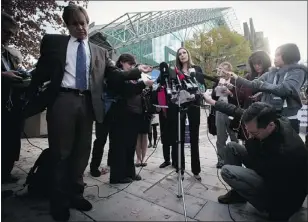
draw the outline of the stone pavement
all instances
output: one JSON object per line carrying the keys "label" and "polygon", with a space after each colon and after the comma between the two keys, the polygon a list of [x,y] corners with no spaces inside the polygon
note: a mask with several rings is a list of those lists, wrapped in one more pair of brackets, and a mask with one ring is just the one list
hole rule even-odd
{"label": "stone pavement", "polygon": [[[173,173],[160,183],[144,193],[145,190],[172,171],[171,166],[161,170],[159,166],[163,161],[162,147],[160,143],[155,153],[153,148],[148,149],[148,156],[151,155],[147,162],[148,166],[144,167],[140,173],[142,181],[134,182],[130,185],[111,185],[108,183],[109,177],[109,173],[98,178],[94,178],[89,175],[89,166],[85,172],[85,181],[88,186],[96,185],[100,188],[94,187],[89,187],[85,189],[85,196],[93,205],[93,210],[84,213],[76,210],[71,210],[71,216],[70,221],[185,221],[182,200],[176,197],[177,191],[177,180],[176,173]],[[187,215],[189,221],[231,221],[228,210],[228,206],[217,203],[217,197],[226,192],[225,187],[217,177],[218,174],[215,165],[217,160],[214,149],[210,142],[215,143],[215,137],[211,136],[207,137],[206,116],[202,111],[200,134],[200,155],[202,170],[201,174],[203,184],[207,186],[208,190],[198,183],[195,182],[189,175],[185,174],[184,184]],[[26,174],[33,165],[41,151],[23,139],[20,159],[13,170],[13,174],[21,178],[17,184],[12,184],[2,185],[2,190],[11,189],[17,191],[16,196],[2,200],[2,220],[13,222],[30,222],[53,221],[49,214],[47,202],[34,200],[27,198],[26,189],[19,191],[26,179]],[[231,214],[236,221],[267,221],[250,204],[238,204],[229,207]],[[303,210],[294,217],[291,221],[307,221],[307,199],[303,206]],[[31,143],[39,147],[44,148],[48,148],[48,143],[46,138],[29,139]],[[190,153],[188,148],[185,149],[186,163],[186,169],[190,174]],[[102,166],[106,165],[106,155],[104,155]],[[106,144],[105,153],[107,154],[108,146]],[[110,198],[103,198],[114,193]],[[120,192],[119,191],[127,186],[127,188]],[[138,173],[141,168],[137,168]]]}

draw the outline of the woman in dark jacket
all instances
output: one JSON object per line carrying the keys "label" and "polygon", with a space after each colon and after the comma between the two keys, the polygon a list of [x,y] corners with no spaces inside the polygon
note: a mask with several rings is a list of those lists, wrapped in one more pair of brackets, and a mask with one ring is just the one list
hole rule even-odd
{"label": "woman in dark jacket", "polygon": [[[257,51],[253,53],[252,53],[248,60],[249,67],[250,71],[248,74],[246,74],[244,78],[250,81],[251,81],[258,78],[268,71],[271,66],[271,60],[268,54],[264,51]],[[240,106],[245,109],[249,107],[253,102],[258,101],[260,100],[260,96],[257,95],[259,94],[255,94],[256,91],[249,87],[242,85],[237,91],[237,95],[238,101]]]}
{"label": "woman in dark jacket", "polygon": [[[200,100],[196,100],[194,103],[187,108],[186,113],[181,120],[181,173],[184,174],[185,164],[184,146],[185,140],[185,124],[186,116],[188,117],[189,125],[190,140],[191,150],[191,166],[192,172],[197,180],[201,180],[199,174],[201,171],[200,165],[199,150],[199,138],[200,116]],[[201,67],[194,65],[192,62],[190,54],[188,50],[182,47],[177,50],[176,59],[176,66],[178,70],[184,74],[189,76],[193,71],[197,75],[197,79],[200,79],[199,76],[203,76],[203,73]],[[175,165],[177,169],[178,167],[177,160],[178,150],[179,149],[175,149],[174,151],[175,161]],[[199,83],[205,85],[204,81],[201,77],[202,82],[199,81]]]}
{"label": "woman in dark jacket", "polygon": [[298,63],[301,58],[299,49],[297,45],[292,43],[289,43],[279,46],[276,50],[274,63],[276,67],[265,73],[257,79],[250,81],[246,79],[239,77],[236,74],[229,72],[224,73],[227,75],[231,75],[234,83],[237,87],[242,85],[249,87],[258,92],[262,92],[261,101],[267,103],[272,104],[276,109],[279,114],[286,117],[290,120],[291,124],[296,132],[299,133],[299,121],[297,117],[297,112],[301,109],[302,105],[300,98],[300,90],[307,79],[308,73],[307,67]]}
{"label": "woman in dark jacket", "polygon": [[[135,180],[141,180],[141,176],[136,175],[134,162],[134,158],[138,133],[143,125],[144,117],[141,94],[146,85],[152,85],[153,81],[149,80],[143,81],[130,81],[119,83],[107,82],[108,86],[120,97],[113,107],[113,123],[110,129],[110,159],[111,157],[110,166],[110,183],[129,183]],[[116,63],[116,66],[124,70],[131,70],[136,63],[135,58],[130,54],[122,54]]]}
{"label": "woman in dark jacket", "polygon": [[[268,72],[271,66],[271,60],[268,54],[264,51],[257,51],[253,53],[252,53],[248,60],[249,68],[250,72],[244,76],[244,78],[250,81],[251,81],[258,78],[264,74],[264,73]],[[236,103],[233,104],[242,108],[247,109],[253,102],[260,101],[261,97],[261,93],[257,93],[257,91],[249,87],[244,86],[246,85],[242,85],[238,87],[235,95]],[[242,130],[238,129],[238,138],[244,141],[246,140],[244,127]],[[231,127],[234,128],[238,128],[239,124],[235,118],[231,123]]]}

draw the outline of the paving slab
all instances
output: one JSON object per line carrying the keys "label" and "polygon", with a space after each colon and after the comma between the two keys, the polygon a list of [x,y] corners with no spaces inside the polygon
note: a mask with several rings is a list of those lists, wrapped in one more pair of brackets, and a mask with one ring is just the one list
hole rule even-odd
{"label": "paving slab", "polygon": [[[84,213],[72,209],[70,221],[144,221],[148,220],[153,221],[184,221],[184,217],[183,204],[181,199],[177,198],[178,187],[177,174],[174,172],[145,193],[145,190],[167,175],[175,169],[170,166],[162,169],[158,166],[164,161],[162,149],[162,145],[159,143],[157,149],[149,148],[147,154],[148,159],[147,161],[148,165],[141,170],[140,174],[142,177],[142,181],[135,181],[130,184],[121,184],[117,185],[109,184],[109,173],[96,178],[91,176],[89,172],[89,165],[86,169],[84,175],[84,181],[87,185],[84,196],[93,204],[93,209],[89,212]],[[188,221],[231,221],[228,210],[228,206],[219,204],[217,201],[218,196],[226,193],[226,189],[217,177],[217,171],[216,167],[217,157],[214,149],[212,145],[216,145],[216,138],[211,135],[207,135],[206,122],[206,115],[201,111],[200,140],[200,155],[202,183],[208,187],[207,189],[187,174],[184,175],[183,185],[185,193],[185,201],[187,209]],[[12,171],[13,175],[17,176],[21,179],[16,184],[2,184],[2,190],[10,189],[16,192],[17,197],[10,197],[2,200],[2,220],[10,222],[29,222],[52,221],[49,212],[47,201],[39,201],[31,199],[27,196],[27,189],[22,189],[28,172],[41,152],[40,148],[44,149],[48,147],[48,142],[47,138],[32,138],[28,140],[22,138],[22,148],[19,160]],[[261,222],[265,221],[264,216],[249,204],[229,206],[231,214],[236,221],[257,221]],[[292,217],[292,222],[298,221],[303,222],[307,217],[307,200],[306,200],[301,211]],[[187,172],[191,174],[190,157],[190,150],[189,147],[185,149],[185,166]],[[107,163],[107,157],[109,142],[107,141],[101,167],[105,167]],[[141,168],[136,168],[136,172],[139,172]],[[96,136],[93,133],[93,142]]]}
{"label": "paving slab", "polygon": [[[195,219],[202,221],[231,221],[230,215],[229,213],[228,206],[226,205],[219,204],[215,202],[211,201],[208,201],[201,211],[196,215]],[[246,221],[265,222],[266,220],[244,212],[237,209],[235,209],[230,206],[229,208],[230,210],[231,215],[234,219],[236,221]]]}
{"label": "paving slab", "polygon": [[160,221],[184,221],[183,215],[167,209],[158,205],[124,192],[116,194],[111,198],[106,200],[102,200],[95,203],[95,209],[86,213],[93,218],[98,221]]}
{"label": "paving slab", "polygon": [[[1,217],[2,221],[19,222],[31,222],[35,221],[39,222],[40,221],[53,222],[53,220],[49,214],[49,205],[47,201],[33,200],[29,198],[23,197],[13,197],[2,200],[2,205],[1,207],[2,213]],[[75,210],[70,210],[71,216],[70,221],[93,221],[80,212]]]}

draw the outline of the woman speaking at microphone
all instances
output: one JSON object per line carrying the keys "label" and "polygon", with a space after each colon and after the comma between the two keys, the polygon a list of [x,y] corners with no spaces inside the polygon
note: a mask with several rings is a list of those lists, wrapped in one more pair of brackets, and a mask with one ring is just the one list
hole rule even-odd
{"label": "woman speaking at microphone", "polygon": [[[181,120],[181,173],[184,174],[185,164],[184,146],[185,140],[185,125],[186,115],[187,115],[189,123],[190,140],[191,150],[191,166],[192,172],[197,180],[202,180],[199,174],[201,171],[199,153],[199,138],[200,116],[200,100],[195,100],[193,104],[189,106],[186,112],[183,116]],[[179,71],[185,75],[190,76],[191,73],[194,72],[198,75],[202,74],[202,70],[201,67],[194,65],[191,58],[189,51],[182,47],[177,50],[176,59],[176,66]],[[175,161],[175,165],[177,169],[178,167],[177,160],[178,148],[174,150],[176,156]],[[205,85],[204,80],[200,83]]]}

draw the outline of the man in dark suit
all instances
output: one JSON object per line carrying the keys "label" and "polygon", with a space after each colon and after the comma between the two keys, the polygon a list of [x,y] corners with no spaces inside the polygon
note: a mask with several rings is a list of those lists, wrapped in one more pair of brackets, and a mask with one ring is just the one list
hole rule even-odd
{"label": "man in dark suit", "polygon": [[47,111],[48,137],[50,147],[52,154],[54,171],[53,176],[53,189],[50,200],[51,214],[55,220],[68,220],[70,215],[69,210],[70,207],[84,211],[88,211],[92,209],[92,204],[83,197],[84,185],[83,178],[83,174],[89,159],[91,148],[92,131],[93,119],[100,123],[104,120],[104,113],[103,82],[104,78],[110,78],[119,82],[131,79],[139,79],[141,76],[141,72],[146,72],[152,71],[150,67],[142,65],[137,69],[134,69],[129,72],[123,72],[115,67],[108,55],[108,51],[93,44],[88,41],[88,30],[89,18],[84,8],[76,5],[70,5],[65,7],[62,17],[69,31],[70,36],[58,35],[45,35],[41,44],[41,55],[38,61],[35,74],[32,79],[32,95],[43,82],[50,81],[48,88],[44,94],[44,98],[39,101],[46,101]]}

